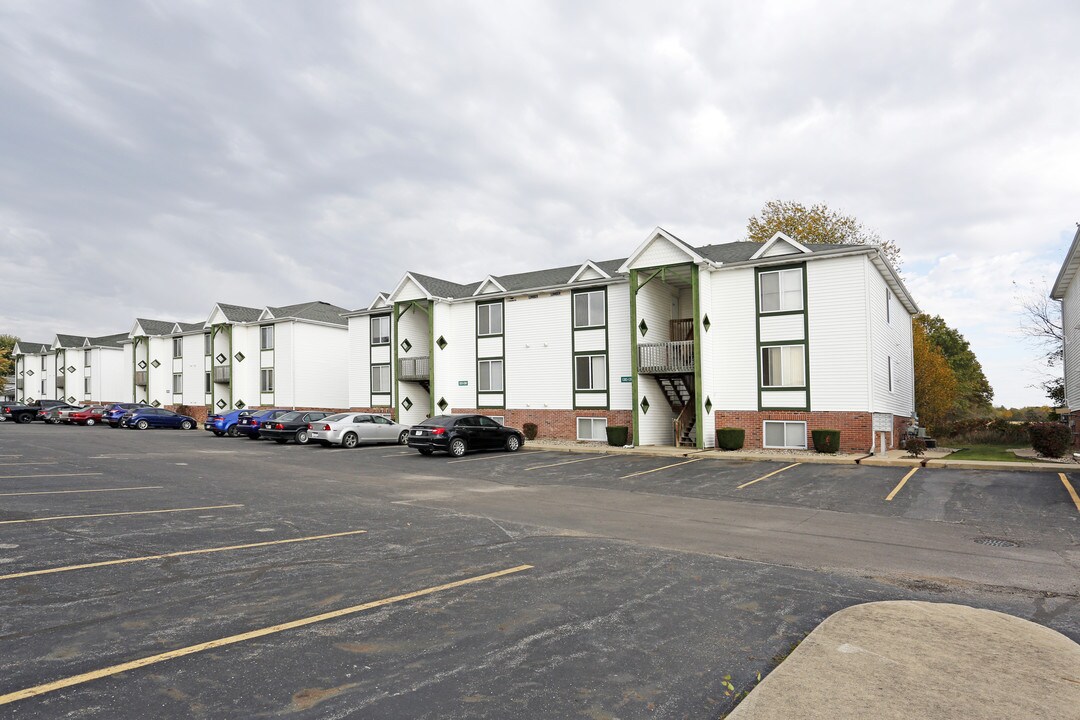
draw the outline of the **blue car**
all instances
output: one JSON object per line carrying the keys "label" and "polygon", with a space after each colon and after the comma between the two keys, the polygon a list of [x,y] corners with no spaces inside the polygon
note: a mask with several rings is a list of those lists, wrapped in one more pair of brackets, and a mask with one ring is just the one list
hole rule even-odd
{"label": "blue car", "polygon": [[132,428],[142,430],[150,428],[173,428],[188,430],[195,428],[197,423],[193,417],[182,415],[166,409],[148,407],[131,410],[122,416],[119,423],[120,427]]}
{"label": "blue car", "polygon": [[269,409],[258,411],[245,411],[240,414],[237,425],[237,429],[240,434],[244,435],[253,440],[258,440],[260,437],[260,429],[264,423],[268,421],[290,412],[290,410],[284,409]]}
{"label": "blue car", "polygon": [[221,414],[220,413],[210,414],[203,425],[204,429],[211,432],[218,437],[225,435],[235,438],[238,434],[238,426],[239,416],[246,410],[234,410],[227,413]]}
{"label": "blue car", "polygon": [[107,423],[110,427],[115,428],[120,427],[120,419],[127,413],[131,411],[150,407],[147,403],[115,403],[106,405],[102,415],[102,422]]}

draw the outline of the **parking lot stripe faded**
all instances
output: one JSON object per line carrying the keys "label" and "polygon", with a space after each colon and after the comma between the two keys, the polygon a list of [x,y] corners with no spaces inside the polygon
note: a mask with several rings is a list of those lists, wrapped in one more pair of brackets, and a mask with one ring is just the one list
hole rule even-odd
{"label": "parking lot stripe faded", "polygon": [[756,483],[767,479],[794,467],[801,465],[801,463],[794,463],[783,468],[776,470],[754,480],[738,485],[736,489],[742,489]]}
{"label": "parking lot stripe faded", "polygon": [[55,461],[42,461],[40,462],[22,462],[4,463],[0,463],[0,467],[25,466],[54,465],[59,464]]}
{"label": "parking lot stripe faded", "polygon": [[671,468],[699,461],[700,457],[677,463],[667,465],[657,468],[649,470],[632,473],[621,477],[618,479],[626,479],[646,474],[657,472]]}
{"label": "parking lot stripe faded", "polygon": [[1072,500],[1078,511],[1080,511],[1080,495],[1078,495],[1077,491],[1072,485],[1064,473],[1059,473],[1059,477],[1065,486]]}
{"label": "parking lot stripe faded", "polygon": [[88,473],[77,473],[55,474],[22,475],[10,476],[0,476],[0,480],[11,479],[46,478],[59,477],[74,477],[97,476],[105,474],[101,472],[90,472]]}
{"label": "parking lot stripe faded", "polygon": [[910,477],[911,478],[920,468],[918,467],[914,467],[902,478],[898,484],[889,494],[885,499],[887,501],[891,501],[899,492],[904,486]]}
{"label": "parking lot stripe faded", "polygon": [[11,703],[174,659],[334,619],[464,586],[518,573],[531,569],[532,565],[521,565],[514,567],[390,597],[243,633],[193,645],[119,664],[1,695],[0,705]]}
{"label": "parking lot stripe faded", "polygon": [[0,521],[0,525],[41,522],[57,520],[92,518],[135,515],[170,513],[192,511],[239,508],[244,506],[241,504],[226,504],[228,505],[193,507],[155,510],[135,511],[74,515]]}
{"label": "parking lot stripe faded", "polygon": [[141,486],[137,487],[110,488],[88,489],[77,489],[46,491],[0,493],[0,497],[42,495],[65,494],[92,493],[129,491],[156,489],[162,489],[164,486]]}
{"label": "parking lot stripe faded", "polygon": [[20,572],[0,576],[0,581],[70,571],[126,564],[192,555],[213,553],[303,542],[307,542],[367,533],[364,529],[337,533],[244,544],[180,551],[140,557],[126,558]]}
{"label": "parking lot stripe faded", "polygon": [[494,459],[504,458],[529,454],[543,454],[549,451],[521,451],[520,453],[502,454],[495,454],[478,457],[459,459],[449,461],[448,464],[466,462],[471,462]]}
{"label": "parking lot stripe faded", "polygon": [[589,457],[581,459],[572,460],[548,464],[526,467],[525,470],[533,470],[554,467],[568,464],[572,464],[596,460],[610,459],[616,456],[612,455],[598,455],[600,456]]}

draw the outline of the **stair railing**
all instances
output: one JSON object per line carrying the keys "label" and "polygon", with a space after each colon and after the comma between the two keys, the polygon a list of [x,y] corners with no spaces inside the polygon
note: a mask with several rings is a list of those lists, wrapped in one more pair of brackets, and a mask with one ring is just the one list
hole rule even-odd
{"label": "stair railing", "polygon": [[683,407],[677,417],[673,420],[674,444],[677,447],[681,445],[683,433],[688,426],[692,413],[694,403],[691,398]]}

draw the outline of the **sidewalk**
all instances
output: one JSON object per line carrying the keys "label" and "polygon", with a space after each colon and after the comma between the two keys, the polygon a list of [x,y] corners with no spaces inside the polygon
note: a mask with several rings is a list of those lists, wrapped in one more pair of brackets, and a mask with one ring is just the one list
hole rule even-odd
{"label": "sidewalk", "polygon": [[825,620],[727,716],[732,720],[905,720],[1034,718],[1080,719],[1080,645],[1047,627],[1002,613],[951,604],[908,601],[886,601],[848,607]]}

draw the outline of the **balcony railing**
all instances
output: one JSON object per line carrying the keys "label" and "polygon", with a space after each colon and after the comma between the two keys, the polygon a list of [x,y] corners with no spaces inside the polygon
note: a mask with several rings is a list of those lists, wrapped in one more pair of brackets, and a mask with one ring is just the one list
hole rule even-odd
{"label": "balcony railing", "polygon": [[430,359],[427,355],[418,357],[399,358],[398,379],[404,381],[426,381],[430,379]]}
{"label": "balcony railing", "polygon": [[670,337],[676,341],[692,340],[693,336],[694,322],[693,318],[683,318],[670,320]]}
{"label": "balcony railing", "polygon": [[231,380],[231,365],[218,365],[213,367],[213,381],[217,383],[229,383]]}
{"label": "balcony railing", "polygon": [[146,387],[148,384],[148,371],[144,370],[135,370],[135,376],[134,381],[136,386]]}
{"label": "balcony railing", "polygon": [[65,375],[58,375],[55,380],[55,388],[60,389],[65,388]]}
{"label": "balcony railing", "polygon": [[638,344],[638,371],[643,374],[690,373],[694,372],[694,343],[691,339],[685,341]]}

